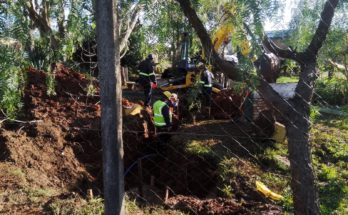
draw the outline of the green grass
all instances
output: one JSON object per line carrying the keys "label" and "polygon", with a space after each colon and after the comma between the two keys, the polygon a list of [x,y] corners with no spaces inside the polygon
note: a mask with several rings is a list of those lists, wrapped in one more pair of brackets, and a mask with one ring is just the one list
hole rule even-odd
{"label": "green grass", "polygon": [[[267,149],[254,153],[260,163],[255,162],[253,159],[249,160],[244,157],[238,157],[232,154],[228,154],[225,147],[223,154],[219,150],[219,146],[222,145],[217,142],[210,142],[204,139],[186,137],[186,140],[181,139],[181,143],[185,142],[184,146],[187,153],[208,157],[212,156],[217,158],[219,180],[216,186],[220,192],[218,195],[229,198],[233,198],[241,190],[240,183],[254,190],[255,186],[255,180],[259,180],[264,183],[274,192],[281,194],[284,198],[283,200],[275,203],[283,207],[286,214],[293,214],[293,207],[292,192],[290,186],[290,182],[291,178],[289,164],[287,159],[288,155],[287,143],[277,143],[270,146],[265,146]],[[311,119],[313,123],[310,133],[310,141],[312,154],[313,168],[318,179],[317,182],[320,201],[320,207],[322,214],[326,215],[333,214],[348,214],[348,147],[347,143],[348,137],[348,116],[320,112],[320,107],[314,107],[312,110]],[[339,111],[347,113],[348,107],[343,107]],[[262,166],[258,165],[262,162]]]}
{"label": "green grass", "polygon": [[267,148],[260,156],[259,154],[259,158],[263,163],[263,164],[270,168],[274,171],[277,171],[282,173],[286,173],[289,171],[289,167],[287,159],[287,145],[284,143],[277,143],[274,148]]}
{"label": "green grass", "polygon": [[315,120],[315,123],[311,131],[311,139],[313,155],[313,160],[314,168],[318,176],[319,182],[318,186],[319,188],[319,194],[321,206],[320,207],[323,215],[329,215],[333,214],[335,215],[348,214],[348,145],[347,147],[348,134],[347,130],[348,126],[348,121],[346,116],[338,116],[327,114],[323,114]]}
{"label": "green grass", "polygon": [[7,172],[8,174],[17,178],[17,181],[21,184],[25,183],[26,182],[26,178],[25,174],[22,170],[21,168],[13,167],[9,168],[8,167]]}
{"label": "green grass", "polygon": [[210,155],[208,154],[212,153],[211,149],[209,145],[202,141],[194,140],[193,140],[189,142],[186,147],[186,151],[193,154],[202,155],[200,156],[206,155]]}
{"label": "green grass", "polygon": [[103,199],[101,198],[95,198],[90,200],[86,200],[79,197],[79,196],[75,196],[70,198],[64,199],[54,199],[56,200],[50,202],[46,209],[48,214],[59,215],[100,215],[104,214],[104,208]]}
{"label": "green grass", "polygon": [[83,205],[82,208],[82,214],[91,215],[100,215],[104,214],[104,204],[103,199],[99,198],[95,198],[88,201],[87,200],[87,204]]}
{"label": "green grass", "polygon": [[178,211],[165,209],[161,206],[149,206],[141,207],[137,204],[135,200],[131,200],[128,198],[126,198],[125,206],[126,210],[126,215],[168,215],[168,214],[173,215],[184,215],[186,214]]}
{"label": "green grass", "polygon": [[342,181],[342,179],[334,179],[336,180],[329,179],[327,182],[319,186],[319,193],[321,205],[321,211],[323,215],[332,215],[330,214],[339,215],[348,214],[348,186],[346,181]]}
{"label": "green grass", "polygon": [[[101,197],[90,199],[91,200],[86,200],[78,196],[71,196],[70,198],[64,199],[56,199],[49,204],[46,209],[46,213],[56,215],[100,215],[104,214],[104,201]],[[128,215],[168,215],[166,214],[175,215],[184,215],[184,213],[178,211],[165,209],[161,206],[148,206],[140,207],[135,200],[131,200],[126,195],[125,202],[125,214]]]}
{"label": "green grass", "polygon": [[[312,119],[313,123],[311,131],[310,140],[312,148],[312,154],[313,166],[318,179],[318,187],[320,202],[320,208],[323,215],[335,215],[348,214],[348,147],[347,143],[348,137],[348,117],[331,114],[319,114],[316,112]],[[258,176],[258,179],[265,183],[272,190],[284,196],[284,200],[281,204],[287,214],[292,214],[293,207],[292,198],[292,193],[290,187],[290,171],[277,161],[276,156],[287,157],[287,144],[277,144],[273,147],[267,149],[257,157],[267,166],[269,172],[266,172]],[[345,112],[346,108],[341,108],[341,111]],[[277,172],[281,174],[272,174]]]}
{"label": "green grass", "polygon": [[47,198],[52,197],[58,193],[56,190],[47,188],[46,189],[42,188],[38,188],[36,189],[28,187],[27,187],[23,189],[23,191],[26,195],[28,198],[30,202],[34,203],[38,203],[42,201],[42,200]]}
{"label": "green grass", "polygon": [[294,76],[290,77],[284,76],[279,77],[276,81],[276,83],[295,83],[299,81],[299,78]]}

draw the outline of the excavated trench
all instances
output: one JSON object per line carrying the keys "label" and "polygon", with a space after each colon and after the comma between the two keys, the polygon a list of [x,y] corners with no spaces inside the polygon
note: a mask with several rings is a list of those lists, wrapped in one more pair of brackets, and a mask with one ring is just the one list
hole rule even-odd
{"label": "excavated trench", "polygon": [[[28,70],[28,84],[25,90],[25,109],[21,116],[23,120],[29,121],[34,120],[41,122],[30,124],[19,124],[5,123],[0,132],[0,161],[5,161],[9,159],[27,172],[32,174],[32,183],[38,186],[52,186],[58,189],[77,192],[83,195],[87,195],[87,190],[92,189],[95,195],[102,194],[102,152],[100,138],[100,109],[98,96],[87,98],[85,90],[91,82],[98,92],[98,85],[93,81],[60,65],[56,72],[56,96],[48,97],[46,93],[47,89],[45,82],[45,73],[32,69]],[[169,190],[169,196],[180,195],[202,198],[210,197],[215,198],[218,192],[217,188],[219,179],[217,171],[219,162],[211,158],[187,153],[184,145],[177,142],[169,142],[164,145],[158,145],[156,138],[151,138],[144,139],[144,119],[136,117],[124,117],[124,151],[125,181],[126,191],[134,192],[141,196],[140,183],[145,191],[148,188],[161,198],[162,204],[166,194],[166,190]],[[215,210],[208,209],[207,214]],[[202,210],[200,214],[206,214]],[[144,158],[139,162],[139,158]]]}
{"label": "excavated trench", "polygon": [[166,188],[170,189],[173,194],[191,195],[203,198],[207,196],[211,190],[215,188],[217,184],[217,174],[216,176],[217,164],[215,160],[206,160],[205,158],[193,155],[187,154],[181,146],[174,146],[169,142],[165,145],[161,145],[154,139],[143,141],[142,136],[135,138],[134,134],[130,134],[124,133],[125,163],[125,174],[126,189],[130,190],[142,184],[145,186],[150,185],[164,192]]}

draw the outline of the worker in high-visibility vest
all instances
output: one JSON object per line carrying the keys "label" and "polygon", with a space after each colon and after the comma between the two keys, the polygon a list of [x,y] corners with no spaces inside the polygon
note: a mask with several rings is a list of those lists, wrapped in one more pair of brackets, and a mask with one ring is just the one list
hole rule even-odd
{"label": "worker in high-visibility vest", "polygon": [[153,105],[153,119],[155,127],[161,130],[165,130],[164,129],[168,130],[172,125],[172,120],[173,114],[171,110],[171,107],[176,107],[178,99],[177,95],[175,93],[171,93],[168,91],[164,91],[162,99],[156,101]]}
{"label": "worker in high-visibility vest", "polygon": [[200,79],[200,83],[202,87],[203,99],[203,106],[207,109],[208,113],[209,117],[210,116],[211,104],[211,98],[213,83],[214,76],[212,72],[202,63],[199,63],[198,65],[198,69],[201,70],[202,70]]}
{"label": "worker in high-visibility vest", "polygon": [[138,67],[139,72],[139,76],[138,83],[143,87],[145,99],[144,97],[144,106],[150,107],[152,93],[152,89],[154,89],[157,87],[157,83],[155,74],[154,69],[155,71],[155,65],[154,61],[153,56],[152,54],[149,54],[147,58],[141,62],[140,63]]}

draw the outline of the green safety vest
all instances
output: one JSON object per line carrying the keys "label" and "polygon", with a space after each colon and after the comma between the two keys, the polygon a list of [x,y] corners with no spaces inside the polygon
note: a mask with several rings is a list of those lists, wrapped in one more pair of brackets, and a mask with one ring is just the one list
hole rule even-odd
{"label": "green safety vest", "polygon": [[149,73],[147,73],[139,72],[139,75],[147,76],[148,77],[154,75],[156,74],[154,72],[152,73],[147,74]]}
{"label": "green safety vest", "polygon": [[[160,100],[158,100],[153,104],[154,122],[155,126],[157,127],[161,127],[166,125],[164,117],[162,113],[162,108],[167,105],[166,103]],[[171,112],[169,112],[170,116],[170,121],[172,121],[172,116]]]}
{"label": "green safety vest", "polygon": [[205,84],[205,82],[203,81],[199,81],[200,84],[203,84],[204,87],[212,87],[212,84]]}

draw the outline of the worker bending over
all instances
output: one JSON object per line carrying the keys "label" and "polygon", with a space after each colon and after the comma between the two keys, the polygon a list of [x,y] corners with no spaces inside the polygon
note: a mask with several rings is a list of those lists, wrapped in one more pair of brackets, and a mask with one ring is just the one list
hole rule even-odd
{"label": "worker bending over", "polygon": [[208,112],[209,117],[210,117],[211,105],[211,97],[213,84],[213,80],[214,76],[212,72],[208,70],[208,69],[203,63],[199,63],[201,64],[198,64],[198,69],[202,70],[200,82],[202,84],[203,102],[202,100],[203,105]]}
{"label": "worker bending over", "polygon": [[154,70],[156,64],[154,63],[153,56],[152,54],[149,54],[147,58],[141,62],[140,63],[138,67],[139,71],[139,76],[138,83],[143,87],[145,99],[144,100],[144,106],[150,107],[152,93],[152,89],[156,88],[157,84],[155,75]]}
{"label": "worker bending over", "polygon": [[154,124],[157,130],[162,131],[169,131],[172,125],[172,118],[173,116],[172,109],[176,107],[177,105],[177,101],[178,99],[176,94],[175,93],[171,93],[168,91],[164,91],[161,99],[156,101],[153,105],[153,114],[154,114],[153,118]]}

